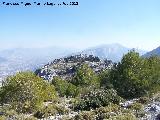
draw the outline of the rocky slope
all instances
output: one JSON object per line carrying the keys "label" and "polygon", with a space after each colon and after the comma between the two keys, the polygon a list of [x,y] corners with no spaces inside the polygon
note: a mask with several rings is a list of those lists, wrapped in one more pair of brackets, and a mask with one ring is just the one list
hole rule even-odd
{"label": "rocky slope", "polygon": [[157,55],[155,56],[160,56],[160,46],[155,49],[151,51],[146,53],[146,54],[143,55],[143,57],[148,57],[153,56]]}
{"label": "rocky slope", "polygon": [[96,57],[92,55],[80,54],[81,55],[76,55],[62,58],[58,59],[56,59],[52,62],[45,65],[41,68],[36,70],[35,73],[41,77],[42,78],[46,80],[52,80],[53,77],[58,76],[62,78],[63,79],[67,79],[71,78],[74,74],[77,68],[83,64],[88,64],[89,68],[90,67],[97,73],[105,69],[109,69],[113,66],[113,62],[110,60],[102,60],[97,57]]}

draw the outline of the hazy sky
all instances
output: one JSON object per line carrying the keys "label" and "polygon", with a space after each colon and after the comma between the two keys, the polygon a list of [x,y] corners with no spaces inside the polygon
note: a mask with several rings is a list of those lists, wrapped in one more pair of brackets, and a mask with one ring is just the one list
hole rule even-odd
{"label": "hazy sky", "polygon": [[[36,47],[57,46],[61,46],[81,49],[102,44],[119,43],[125,46],[129,47],[140,48],[146,50],[150,50],[160,45],[160,0],[75,0],[79,2],[79,6],[61,7],[21,7],[5,7],[0,5],[0,48],[21,47]],[[69,2],[69,0],[33,0],[35,1],[40,2],[60,1]],[[6,2],[8,1],[12,2],[23,1],[21,0],[3,0]],[[30,2],[32,0],[23,0],[24,2],[26,1]]]}

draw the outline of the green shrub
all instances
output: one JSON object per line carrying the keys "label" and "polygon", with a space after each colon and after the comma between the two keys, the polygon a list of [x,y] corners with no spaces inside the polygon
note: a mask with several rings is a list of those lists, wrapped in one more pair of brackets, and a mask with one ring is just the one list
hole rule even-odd
{"label": "green shrub", "polygon": [[79,95],[79,89],[77,88],[78,87],[70,83],[68,83],[68,86],[66,90],[66,95],[65,93],[66,96],[75,97]]}
{"label": "green shrub", "polygon": [[82,111],[82,112],[74,117],[74,120],[95,120],[95,113],[90,111]]}
{"label": "green shrub", "polygon": [[102,107],[96,109],[96,113],[102,113],[113,112],[117,113],[120,109],[120,106],[119,105],[110,103],[108,106]]}
{"label": "green shrub", "polygon": [[141,118],[145,116],[146,116],[146,112],[142,110],[143,111],[139,111],[133,114],[138,118]]}
{"label": "green shrub", "polygon": [[114,104],[109,104],[109,105],[105,107],[101,107],[95,110],[96,115],[96,119],[98,120],[107,119],[111,117],[112,116],[113,116],[117,115],[120,111],[120,107],[118,105]]}
{"label": "green shrub", "polygon": [[143,108],[143,105],[140,103],[134,103],[130,105],[129,108],[138,112],[139,110],[140,112]]}
{"label": "green shrub", "polygon": [[61,105],[57,105],[56,108],[57,112],[61,115],[68,114],[69,112],[69,110],[65,108],[65,107]]}
{"label": "green shrub", "polygon": [[106,90],[102,89],[97,89],[93,91],[91,91],[87,94],[82,96],[80,100],[75,106],[75,110],[88,110],[98,108],[102,106],[106,106],[110,104],[109,103],[119,104],[119,103],[121,99],[117,94],[115,90],[111,89]]}
{"label": "green shrub", "polygon": [[148,104],[150,101],[151,100],[147,97],[140,97],[138,101],[139,103],[144,104]]}
{"label": "green shrub", "polygon": [[160,102],[160,93],[153,95],[152,98],[154,101],[159,102]]}
{"label": "green shrub", "polygon": [[143,110],[144,106],[140,103],[134,103],[129,106],[128,107],[131,111],[132,109],[132,113],[138,118],[142,118],[141,117],[145,116],[145,111]]}
{"label": "green shrub", "polygon": [[20,113],[32,112],[36,110],[41,107],[43,102],[46,101],[54,99],[56,97],[56,93],[54,87],[37,76],[34,73],[30,72],[20,72],[22,73],[17,73],[16,75],[8,77],[5,82],[5,83],[2,87],[1,91],[0,92],[0,98],[1,104],[7,103],[11,105],[13,109]]}
{"label": "green shrub", "polygon": [[114,89],[116,89],[119,95],[127,99],[140,97],[146,95],[150,95],[150,94],[158,92],[160,89],[160,58],[156,57],[146,58],[140,57],[138,53],[133,50],[124,55],[121,61],[113,67],[110,73],[109,78],[110,82],[114,87]]}
{"label": "green shrub", "polygon": [[86,64],[84,64],[78,68],[75,74],[75,75],[71,81],[71,83],[72,83],[77,86],[85,86],[83,87],[90,86],[98,86],[96,87],[100,86],[100,83],[98,78],[94,71]]}
{"label": "green shrub", "polygon": [[44,118],[55,115],[59,112],[56,110],[56,106],[54,105],[47,105],[49,106],[45,106],[37,111],[34,115],[34,117],[38,118],[39,119]]}
{"label": "green shrub", "polygon": [[56,91],[58,91],[59,95],[62,97],[66,96],[70,96],[74,97],[78,95],[79,93],[79,91],[77,87],[71,83],[70,83],[65,80],[60,79],[62,78],[56,77],[52,80],[52,83],[55,87]]}
{"label": "green shrub", "polygon": [[18,116],[17,114],[13,120],[36,120],[38,119],[32,116],[27,116],[24,114],[19,114]]}
{"label": "green shrub", "polygon": [[110,81],[110,70],[104,70],[106,71],[102,71],[98,76],[98,78],[100,82],[100,86],[105,88],[109,89],[113,88],[113,86]]}
{"label": "green shrub", "polygon": [[74,117],[69,116],[71,115],[64,115],[63,117],[62,115],[62,120],[75,120]]}
{"label": "green shrub", "polygon": [[118,115],[110,118],[107,120],[137,120],[137,118],[132,114],[121,114],[123,115]]}
{"label": "green shrub", "polygon": [[29,117],[28,117],[24,120],[36,120],[38,119],[32,116]]}
{"label": "green shrub", "polygon": [[5,120],[8,119],[4,116],[0,116],[0,120]]}
{"label": "green shrub", "polygon": [[68,113],[69,112],[64,106],[58,105],[50,104],[47,106],[45,106],[37,111],[36,113],[35,111],[34,117],[38,118],[39,119],[46,118],[50,116],[53,116],[57,114],[63,115]]}
{"label": "green shrub", "polygon": [[85,87],[84,86],[80,86],[78,87],[79,91],[79,96],[84,96],[90,92],[91,91],[95,91],[93,90],[98,89],[93,86],[89,86]]}

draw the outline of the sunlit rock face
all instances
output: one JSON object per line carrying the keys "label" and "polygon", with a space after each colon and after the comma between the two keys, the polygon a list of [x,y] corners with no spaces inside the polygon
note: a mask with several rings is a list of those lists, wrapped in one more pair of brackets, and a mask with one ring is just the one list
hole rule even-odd
{"label": "sunlit rock face", "polygon": [[45,65],[41,68],[36,70],[35,73],[41,77],[42,78],[46,80],[52,80],[53,77],[57,76],[61,77],[61,78],[66,80],[72,78],[75,73],[77,68],[82,65],[85,64],[86,64],[90,67],[96,72],[94,73],[98,73],[106,69],[111,69],[113,65],[113,62],[110,60],[102,60],[97,57],[92,55],[80,54],[78,55],[76,55],[62,58],[58,59],[56,59],[52,62]]}

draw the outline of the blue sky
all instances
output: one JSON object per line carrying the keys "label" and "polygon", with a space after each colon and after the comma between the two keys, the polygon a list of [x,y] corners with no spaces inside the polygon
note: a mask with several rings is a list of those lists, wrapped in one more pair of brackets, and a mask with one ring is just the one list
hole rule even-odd
{"label": "blue sky", "polygon": [[[8,7],[0,6],[0,48],[27,47],[39,47],[56,46],[69,47],[74,48],[83,49],[94,46],[103,44],[118,43],[128,47],[140,48],[146,50],[151,50],[156,47],[160,46],[160,0],[75,0],[79,2],[79,6],[47,7],[34,7],[36,6],[28,7]],[[69,2],[69,0],[34,0],[37,2],[49,2],[53,1],[60,2]],[[20,0],[3,0],[6,2],[20,2]],[[23,0],[23,2],[32,2],[32,0]]]}

